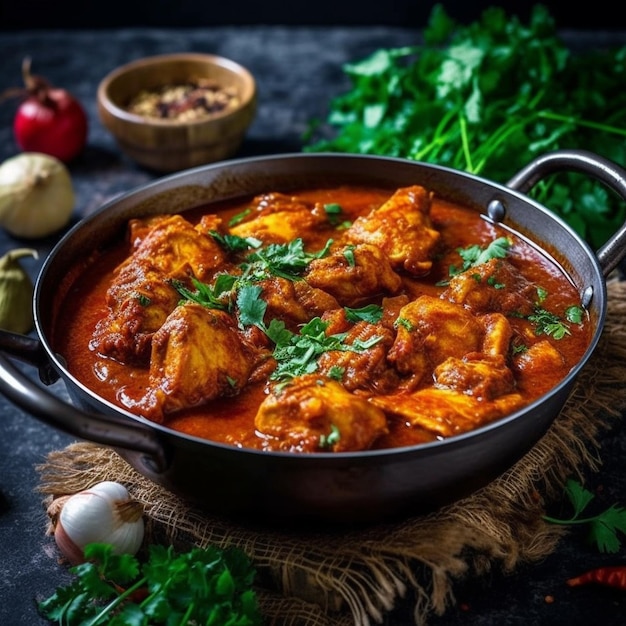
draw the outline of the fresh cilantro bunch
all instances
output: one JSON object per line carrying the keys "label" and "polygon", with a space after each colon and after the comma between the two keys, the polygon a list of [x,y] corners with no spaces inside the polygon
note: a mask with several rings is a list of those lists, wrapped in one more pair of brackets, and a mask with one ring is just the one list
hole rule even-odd
{"label": "fresh cilantro bunch", "polygon": [[[573,53],[559,36],[553,19],[543,4],[534,6],[528,25],[496,6],[486,9],[479,20],[464,26],[453,21],[440,4],[434,7],[421,41],[414,46],[378,50],[367,58],[343,66],[352,88],[330,101],[327,124],[312,123],[304,150],[375,154],[407,158],[450,167],[504,183],[536,157],[552,150],[586,148],[621,164],[626,164],[626,48]],[[531,193],[541,202],[557,213],[594,246],[599,248],[626,219],[626,204],[600,184],[578,173],[562,173],[543,180]]]}
{"label": "fresh cilantro bunch", "polygon": [[66,626],[137,626],[202,624],[220,626],[261,626],[262,619],[252,587],[255,573],[247,556],[239,549],[195,548],[185,553],[176,553],[173,548],[156,545],[149,546],[149,559],[143,565],[132,555],[114,555],[112,545],[93,543],[85,548],[86,562],[70,569],[77,578],[67,586],[57,589],[53,595],[39,604],[40,613],[51,621]]}
{"label": "fresh cilantro bunch", "polygon": [[544,519],[551,523],[563,525],[587,525],[589,529],[589,539],[597,547],[600,552],[609,553],[615,553],[619,551],[621,544],[619,533],[626,534],[626,508],[614,505],[596,515],[583,515],[594,498],[594,494],[585,488],[577,481],[570,479],[566,482],[565,493],[573,509],[571,517],[563,519],[545,515]]}

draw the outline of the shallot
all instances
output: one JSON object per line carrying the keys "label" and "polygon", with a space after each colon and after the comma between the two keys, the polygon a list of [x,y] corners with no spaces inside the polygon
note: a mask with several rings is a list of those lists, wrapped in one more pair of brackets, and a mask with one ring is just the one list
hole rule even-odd
{"label": "shallot", "polygon": [[23,62],[22,69],[24,87],[7,90],[3,95],[2,99],[13,96],[23,97],[16,111],[13,127],[16,141],[23,151],[40,152],[53,156],[64,162],[69,162],[81,153],[86,143],[88,131],[88,119],[82,104],[67,90],[54,86],[41,76],[32,75],[30,70],[31,62],[27,57]]}

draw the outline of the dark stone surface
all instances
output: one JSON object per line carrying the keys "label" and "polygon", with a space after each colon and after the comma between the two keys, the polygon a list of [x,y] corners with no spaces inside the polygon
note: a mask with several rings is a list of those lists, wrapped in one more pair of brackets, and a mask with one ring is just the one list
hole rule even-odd
{"label": "dark stone surface", "polygon": [[[90,119],[89,143],[85,152],[70,167],[77,195],[75,220],[92,212],[106,200],[156,178],[124,157],[97,119],[95,97],[98,82],[109,70],[129,60],[157,53],[190,50],[222,54],[247,65],[258,78],[260,111],[238,156],[299,151],[310,120],[324,117],[329,99],[348,86],[340,67],[345,61],[356,60],[380,47],[414,43],[419,35],[409,29],[376,27],[342,28],[224,27],[171,30],[63,31],[0,33],[0,90],[21,84],[20,66],[23,56],[31,55],[34,71],[71,90],[83,102]],[[36,613],[35,598],[47,596],[64,581],[65,571],[58,565],[50,538],[45,537],[46,518],[37,489],[37,467],[49,451],[61,448],[74,439],[43,424],[0,397],[0,624],[11,626],[34,626],[44,623]],[[442,617],[430,620],[432,626],[459,624],[486,626],[497,625],[624,624],[625,591],[592,588],[569,589],[564,580],[594,566],[626,563],[626,552],[604,556],[587,545],[583,532],[573,532],[561,541],[556,552],[543,562],[525,564],[509,575],[500,571],[497,563],[488,575],[460,582],[455,592],[458,604]],[[601,442],[602,471],[589,477],[589,488],[602,488],[602,500],[607,506],[615,502],[626,504],[626,433],[618,427]],[[18,152],[10,129],[15,103],[0,104],[0,161]],[[596,45],[626,40],[626,35],[586,33],[573,35],[575,45]],[[410,597],[384,621],[389,626],[409,626],[415,599]],[[34,277],[56,239],[36,242],[40,260],[23,262]],[[25,244],[0,232],[0,251]],[[62,397],[66,396],[62,383],[56,383],[51,390]],[[35,377],[34,369],[24,366],[29,375]]]}

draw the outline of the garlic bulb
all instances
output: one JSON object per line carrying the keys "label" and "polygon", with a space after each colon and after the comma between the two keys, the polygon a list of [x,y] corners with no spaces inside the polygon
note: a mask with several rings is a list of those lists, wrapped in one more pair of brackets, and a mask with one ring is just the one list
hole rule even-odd
{"label": "garlic bulb", "polygon": [[69,222],[75,203],[75,197],[70,174],[63,162],[49,155],[33,152],[25,152],[6,160],[0,166],[0,225],[12,235],[25,238],[34,238],[45,237],[58,231]]}
{"label": "garlic bulb", "polygon": [[13,332],[25,334],[32,329],[34,322],[32,305],[33,291],[33,283],[29,275],[19,263],[19,259],[26,256],[37,258],[38,254],[36,250],[24,248],[11,250],[0,258],[0,328]]}
{"label": "garlic bulb", "polygon": [[111,543],[116,554],[136,554],[141,546],[144,534],[143,510],[140,503],[131,499],[126,488],[118,482],[104,481],[71,496],[54,501],[48,510],[48,514],[52,517],[52,523],[55,540],[61,552],[71,563],[76,564],[84,561],[83,550],[88,543]]}

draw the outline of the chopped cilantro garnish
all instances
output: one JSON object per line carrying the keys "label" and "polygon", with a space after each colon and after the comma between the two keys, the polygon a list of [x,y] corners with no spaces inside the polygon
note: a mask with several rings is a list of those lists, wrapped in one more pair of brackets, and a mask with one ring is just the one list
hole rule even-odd
{"label": "chopped cilantro garnish", "polygon": [[263,319],[267,308],[267,303],[259,297],[262,291],[262,287],[258,285],[244,285],[238,290],[237,295],[238,316],[240,325],[244,327],[254,325],[264,330],[265,327]]}
{"label": "chopped cilantro garnish", "polygon": [[414,327],[412,323],[407,319],[402,317],[398,317],[395,322],[394,325],[396,328],[401,326],[405,328],[406,330],[410,332],[412,331]]}
{"label": "chopped cilantro garnish", "polygon": [[552,313],[541,307],[536,307],[534,313],[528,316],[527,319],[534,324],[535,334],[539,335],[544,334],[551,336],[558,340],[563,338],[571,333],[569,326],[560,319],[556,314]]}
{"label": "chopped cilantro garnish", "polygon": [[230,227],[234,226],[240,223],[251,213],[253,209],[248,208],[235,215],[229,220],[228,225]]}
{"label": "chopped cilantro garnish", "polygon": [[327,435],[321,435],[319,441],[319,447],[323,449],[324,448],[330,448],[334,445],[339,442],[341,438],[341,434],[337,426],[331,423],[330,428],[330,433]]}
{"label": "chopped cilantro garnish", "polygon": [[300,237],[286,244],[272,244],[249,253],[245,267],[246,274],[259,279],[271,275],[293,280],[299,279],[312,259],[321,258],[327,254],[333,240],[328,240],[323,249],[316,253],[305,252],[303,241]]}
{"label": "chopped cilantro garnish", "polygon": [[235,235],[228,234],[224,235],[221,234],[216,231],[211,231],[210,234],[227,252],[241,252],[246,250],[259,248],[262,244],[262,241],[254,237],[242,237]]}
{"label": "chopped cilantro garnish", "polygon": [[343,210],[341,206],[337,203],[330,203],[324,205],[324,209],[327,215],[329,223],[334,226],[341,228],[349,228],[352,223],[348,220],[343,219]]}
{"label": "chopped cilantro garnish", "polygon": [[207,307],[222,310],[228,310],[230,307],[230,302],[227,296],[232,289],[238,277],[226,274],[218,276],[214,285],[210,285],[202,282],[193,277],[191,279],[192,284],[196,287],[196,291],[191,291],[180,280],[171,280],[171,284],[185,300],[192,301]]}
{"label": "chopped cilantro garnish", "polygon": [[302,326],[299,334],[291,333],[280,320],[272,320],[266,332],[268,336],[275,344],[273,355],[277,362],[277,367],[270,377],[273,381],[280,381],[315,372],[318,367],[318,359],[325,353],[331,351],[346,351],[361,352],[376,344],[381,338],[375,336],[364,342],[356,341],[352,344],[344,344],[346,333],[326,335],[328,324],[318,317],[314,317],[306,324]]}
{"label": "chopped cilantro garnish", "polygon": [[572,323],[578,324],[582,324],[584,314],[584,310],[581,306],[574,305],[567,308],[565,312],[565,316],[568,321]]}
{"label": "chopped cilantro garnish", "polygon": [[485,249],[477,244],[464,248],[459,248],[457,251],[460,255],[463,261],[462,267],[459,269],[452,265],[449,269],[449,274],[452,276],[463,272],[471,268],[476,267],[494,258],[505,258],[512,243],[505,237],[501,237],[491,242]]}
{"label": "chopped cilantro garnish", "polygon": [[336,366],[332,366],[328,372],[328,377],[339,382],[342,381],[345,371],[345,367]]}
{"label": "chopped cilantro garnish", "polygon": [[360,308],[356,308],[344,307],[346,317],[350,322],[364,321],[372,323],[376,323],[380,321],[383,314],[383,310],[381,306],[375,304],[371,304]]}
{"label": "chopped cilantro garnish", "polygon": [[355,246],[353,245],[349,245],[344,248],[343,254],[346,259],[351,267],[355,267],[356,266],[356,262],[354,254],[354,250]]}

